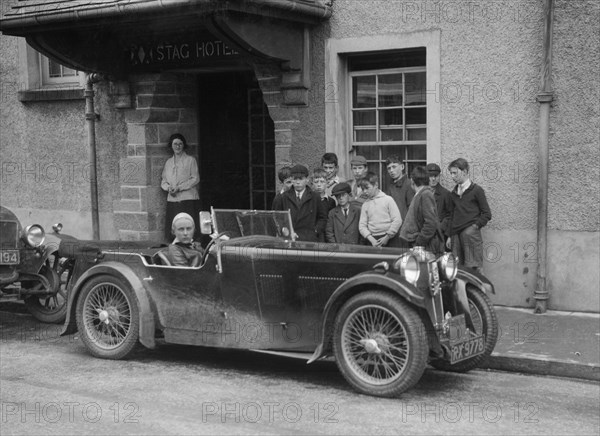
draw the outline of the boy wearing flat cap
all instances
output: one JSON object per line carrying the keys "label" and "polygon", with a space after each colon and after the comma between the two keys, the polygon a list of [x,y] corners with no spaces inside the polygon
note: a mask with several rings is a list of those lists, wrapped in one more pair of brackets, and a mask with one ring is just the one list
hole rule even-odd
{"label": "boy wearing flat cap", "polygon": [[332,190],[332,194],[336,199],[339,205],[329,211],[325,236],[326,236],[326,242],[334,243],[353,244],[359,244],[361,241],[361,236],[358,228],[360,217],[360,207],[351,203],[351,189],[348,183],[343,182],[334,186]]}
{"label": "boy wearing flat cap", "polygon": [[297,240],[318,242],[318,235],[324,233],[327,220],[327,211],[325,206],[321,200],[320,195],[312,191],[308,186],[308,169],[302,165],[294,165],[291,170],[291,174],[293,181],[293,188],[277,197],[273,203],[273,210],[290,210],[293,225]]}
{"label": "boy wearing flat cap", "polygon": [[451,216],[452,216],[453,203],[450,191],[443,187],[440,183],[441,168],[436,163],[429,163],[426,167],[429,177],[429,185],[433,191],[436,203],[438,216],[441,230],[445,239],[447,239],[450,235]]}
{"label": "boy wearing flat cap", "polygon": [[351,202],[357,206],[361,206],[368,198],[368,197],[363,191],[358,182],[361,179],[367,174],[368,170],[368,163],[365,157],[360,155],[357,155],[351,159],[350,163],[352,174],[354,178],[346,182],[350,185],[351,191]]}

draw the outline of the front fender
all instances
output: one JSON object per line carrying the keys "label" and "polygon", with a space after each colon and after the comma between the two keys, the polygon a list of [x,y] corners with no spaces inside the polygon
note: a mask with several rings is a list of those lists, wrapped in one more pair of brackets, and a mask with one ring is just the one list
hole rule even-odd
{"label": "front fender", "polygon": [[44,243],[41,248],[41,255],[39,261],[38,272],[41,267],[48,260],[51,255],[56,254],[61,257],[72,257],[70,256],[66,256],[65,253],[61,253],[61,244],[64,245],[64,241],[68,241],[77,240],[73,237],[68,235],[64,235],[55,233],[46,234]]}
{"label": "front fender", "polygon": [[23,274],[22,280],[26,280],[26,275],[38,274],[50,256],[58,250],[61,240],[51,233],[45,236],[45,242],[40,246],[35,248],[27,247],[21,250],[22,259],[19,268],[19,272]]}
{"label": "front fender", "polygon": [[491,293],[495,295],[495,289],[493,285],[484,275],[480,274],[469,268],[459,267],[457,274],[457,278],[471,284],[475,286],[487,294]]}
{"label": "front fender", "polygon": [[321,340],[312,356],[308,362],[308,364],[324,356],[331,348],[331,340],[333,332],[333,323],[336,315],[339,309],[348,299],[362,291],[376,289],[386,289],[398,295],[412,304],[421,308],[425,308],[425,299],[420,293],[418,289],[405,281],[400,275],[393,273],[381,273],[373,271],[368,271],[357,275],[346,281],[336,289],[329,299],[323,311],[322,322]]}
{"label": "front fender", "polygon": [[75,312],[77,300],[82,287],[91,278],[101,274],[106,274],[115,276],[129,283],[135,293],[139,307],[140,324],[139,339],[142,344],[148,348],[155,348],[155,318],[153,313],[148,295],[143,283],[130,267],[118,262],[105,262],[94,266],[83,273],[79,278],[69,293],[68,298],[67,313],[65,323],[62,331],[61,336],[77,332],[77,327],[75,321]]}
{"label": "front fender", "polygon": [[46,262],[50,256],[58,251],[60,246],[61,240],[54,234],[47,234],[44,242],[42,256],[43,260],[42,264]]}

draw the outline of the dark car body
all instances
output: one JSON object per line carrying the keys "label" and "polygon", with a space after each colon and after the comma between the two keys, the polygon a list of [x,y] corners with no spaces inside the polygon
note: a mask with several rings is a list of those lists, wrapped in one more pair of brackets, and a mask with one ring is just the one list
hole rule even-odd
{"label": "dark car body", "polygon": [[[479,309],[479,319],[473,319],[472,292],[484,295],[494,288],[484,277],[467,270],[459,270],[455,279],[443,280],[440,262],[429,253],[416,253],[398,249],[295,241],[287,235],[293,234],[289,212],[217,210],[212,212],[212,223],[219,235],[212,241],[201,266],[195,268],[164,265],[164,246],[147,242],[97,241],[63,241],[59,256],[75,259],[64,334],[78,330],[91,353],[99,357],[122,358],[128,354],[135,340],[152,349],[159,338],[167,343],[260,350],[282,353],[303,353],[310,362],[328,355],[344,360],[343,353],[354,353],[359,364],[368,366],[365,372],[372,373],[369,359],[388,354],[392,362],[416,359],[421,366],[404,385],[380,390],[376,379],[373,387],[369,377],[352,385],[360,391],[377,395],[396,395],[414,384],[421,375],[427,360],[451,370],[468,370],[493,350],[497,333],[495,315],[487,316],[491,306]],[[362,357],[354,344],[345,351],[335,348],[344,346],[343,335],[350,335],[365,315],[379,317],[361,343],[371,353]],[[402,262],[412,262],[420,272],[418,281],[411,283],[405,278]],[[404,337],[412,346],[394,345],[394,336]],[[400,367],[393,380],[400,381]],[[341,315],[349,313],[349,322]]]}
{"label": "dark car body", "polygon": [[31,313],[40,320],[46,322],[62,323],[65,317],[66,309],[66,297],[61,281],[67,265],[55,256],[61,240],[51,234],[46,234],[42,227],[36,224],[23,228],[15,214],[7,208],[0,206],[0,301],[9,301],[24,300]]}

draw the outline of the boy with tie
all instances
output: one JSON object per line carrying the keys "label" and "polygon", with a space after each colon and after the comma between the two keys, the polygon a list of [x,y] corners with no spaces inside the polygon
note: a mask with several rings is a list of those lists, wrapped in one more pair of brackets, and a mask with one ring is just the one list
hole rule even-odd
{"label": "boy with tie", "polygon": [[321,199],[320,195],[312,191],[308,184],[308,169],[302,165],[295,165],[291,170],[291,175],[293,179],[293,188],[274,199],[273,210],[290,210],[294,230],[298,240],[318,242],[318,235],[324,232],[327,220],[327,211],[325,206]]}
{"label": "boy with tie", "polygon": [[326,242],[350,244],[359,244],[361,237],[359,231],[360,207],[351,203],[351,187],[346,183],[339,183],[333,187],[332,194],[337,200],[338,206],[333,209],[329,212],[326,230]]}

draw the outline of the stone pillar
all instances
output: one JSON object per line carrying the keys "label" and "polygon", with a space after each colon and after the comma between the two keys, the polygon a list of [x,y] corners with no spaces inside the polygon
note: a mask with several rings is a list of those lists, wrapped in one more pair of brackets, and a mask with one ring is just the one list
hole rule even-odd
{"label": "stone pillar", "polygon": [[282,72],[278,65],[270,64],[254,64],[255,72],[258,82],[263,94],[263,98],[268,108],[269,113],[274,123],[275,135],[275,158],[276,170],[292,163],[291,154],[291,150],[293,143],[293,130],[299,126],[298,107],[286,104],[285,91],[282,87]]}
{"label": "stone pillar", "polygon": [[131,77],[131,88],[133,95],[133,108],[125,110],[125,121],[127,125],[127,154],[120,162],[121,198],[113,203],[115,222],[121,240],[162,240],[164,235],[164,223],[166,211],[166,194],[160,187],[162,170],[165,162],[173,153],[166,146],[170,135],[174,133],[183,133],[189,145],[188,154],[197,155],[198,138],[196,88],[195,76],[174,74],[145,74]]}

